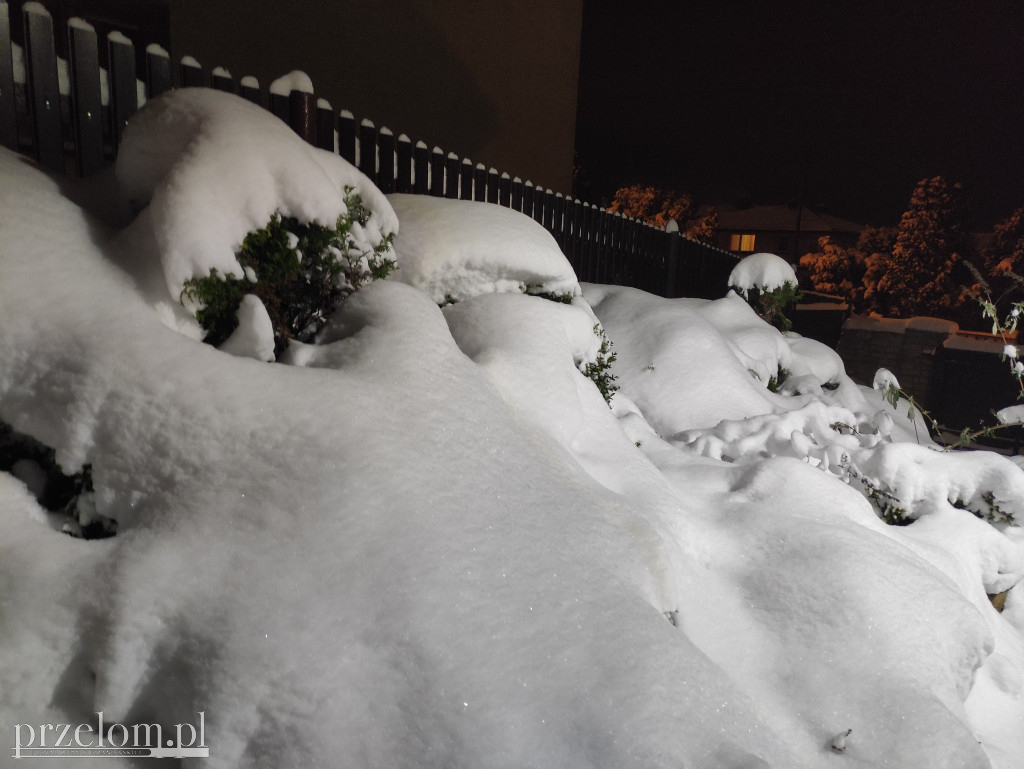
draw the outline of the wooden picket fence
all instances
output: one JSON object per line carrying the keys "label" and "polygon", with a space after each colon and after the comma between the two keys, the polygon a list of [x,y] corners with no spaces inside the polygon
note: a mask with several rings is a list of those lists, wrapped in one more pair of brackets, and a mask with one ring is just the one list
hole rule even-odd
{"label": "wooden picket fence", "polygon": [[192,57],[183,57],[176,69],[169,54],[157,45],[146,46],[143,56],[126,36],[114,32],[105,39],[107,68],[101,68],[101,42],[89,25],[72,22],[67,25],[67,58],[58,58],[52,19],[35,4],[23,11],[22,67],[15,71],[8,4],[0,1],[0,145],[28,155],[52,171],[88,176],[113,162],[124,126],[145,101],[175,87],[209,87],[233,93],[269,109],[313,145],[338,153],[365,173],[383,192],[426,194],[454,199],[485,201],[511,208],[533,218],[552,234],[581,281],[633,286],[662,296],[721,297],[737,258],[732,254],[536,185],[427,144],[356,118],[348,111],[337,112],[313,94],[297,90],[264,95],[254,78],[244,77],[237,85],[227,70],[217,67],[209,77]]}

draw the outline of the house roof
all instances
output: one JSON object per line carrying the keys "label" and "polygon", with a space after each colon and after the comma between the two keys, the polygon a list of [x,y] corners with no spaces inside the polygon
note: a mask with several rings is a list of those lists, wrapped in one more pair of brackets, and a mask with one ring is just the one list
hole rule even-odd
{"label": "house roof", "polygon": [[846,233],[858,233],[863,229],[862,225],[828,214],[819,214],[805,207],[801,216],[798,208],[781,205],[755,206],[740,210],[719,210],[718,230],[751,232],[764,231],[795,231],[797,227],[797,219],[800,214],[800,232],[819,233],[841,232]]}

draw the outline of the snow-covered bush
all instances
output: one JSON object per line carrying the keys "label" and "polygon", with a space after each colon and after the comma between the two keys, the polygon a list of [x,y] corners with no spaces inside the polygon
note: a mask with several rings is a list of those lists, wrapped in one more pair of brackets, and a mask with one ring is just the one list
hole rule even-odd
{"label": "snow-covered bush", "polygon": [[362,251],[351,236],[353,224],[365,225],[369,217],[357,193],[347,188],[345,201],[348,212],[339,216],[333,228],[315,222],[301,222],[294,217],[283,217],[275,213],[265,228],[247,234],[236,256],[246,275],[242,278],[219,274],[214,268],[207,277],[186,279],[181,299],[196,308],[196,316],[206,333],[204,340],[216,347],[227,341],[239,325],[238,311],[244,296],[251,294],[259,299],[272,322],[275,357],[280,355],[292,339],[307,342],[313,337],[342,299],[369,280],[386,278],[396,265],[390,254],[393,235],[386,235],[368,251]]}
{"label": "snow-covered bush", "polygon": [[768,253],[754,253],[742,259],[731,272],[728,281],[728,286],[746,300],[764,320],[782,331],[790,330],[792,324],[787,315],[799,300],[798,281],[792,266],[779,256]]}
{"label": "snow-covered bush", "polygon": [[[148,103],[126,126],[115,169],[123,203],[138,215],[122,235],[125,251],[156,254],[169,298],[176,306],[182,298],[191,313],[202,312],[203,333],[214,345],[228,340],[236,323],[236,309],[246,321],[227,347],[238,354],[267,358],[269,328],[273,329],[273,347],[280,353],[288,337],[308,338],[341,296],[366,280],[386,274],[395,262],[390,247],[399,223],[385,196],[358,170],[336,154],[310,146],[274,115],[236,96],[211,89],[183,89],[166,93]],[[192,319],[178,307],[162,308],[164,316],[173,313]],[[260,299],[241,304],[246,294]],[[173,326],[186,332],[180,319]]]}

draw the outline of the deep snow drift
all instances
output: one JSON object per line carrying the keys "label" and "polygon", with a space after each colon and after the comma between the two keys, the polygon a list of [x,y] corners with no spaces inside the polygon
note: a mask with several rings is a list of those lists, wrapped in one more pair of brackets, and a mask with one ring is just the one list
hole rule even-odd
{"label": "deep snow drift", "polygon": [[[90,723],[101,709],[108,722],[178,724],[204,711],[210,759],[184,759],[187,767],[779,767],[1017,767],[1024,752],[1024,541],[1017,527],[989,524],[962,508],[987,492],[1020,521],[1024,475],[1008,460],[979,453],[950,456],[913,443],[914,428],[876,393],[854,386],[831,350],[767,327],[735,294],[714,302],[663,299],[625,288],[576,285],[555,243],[530,219],[481,204],[368,196],[381,227],[396,226],[397,279],[369,284],[348,298],[312,345],[292,345],[288,365],[265,363],[204,346],[175,292],[182,277],[229,263],[243,231],[276,209],[329,218],[356,172],[291,140],[271,115],[243,110],[232,96],[183,92],[155,100],[138,115],[122,157],[122,195],[150,206],[118,231],[83,212],[57,183],[12,153],[0,152],[0,419],[54,448],[66,473],[91,463],[98,513],[119,522],[117,537],[90,541],[68,538],[20,480],[0,472],[0,722],[11,740],[13,723]],[[614,344],[620,391],[609,406],[579,368],[596,357],[598,320]],[[860,491],[852,472],[910,504],[910,526],[887,526]],[[219,141],[243,115],[250,141],[236,154]],[[575,297],[568,305],[522,292],[536,285]],[[767,387],[781,366],[793,373],[775,393]],[[1000,614],[985,594],[1010,589]],[[129,759],[95,759],[97,766],[128,767]]]}

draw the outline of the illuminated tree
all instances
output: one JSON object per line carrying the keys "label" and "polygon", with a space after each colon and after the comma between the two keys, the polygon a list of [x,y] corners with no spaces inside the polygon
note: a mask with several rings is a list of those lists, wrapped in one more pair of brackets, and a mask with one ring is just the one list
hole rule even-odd
{"label": "illuminated tree", "polygon": [[912,194],[909,207],[902,217],[890,259],[883,260],[874,293],[887,304],[887,313],[895,317],[910,317],[916,315],[933,315],[950,318],[961,318],[966,296],[962,286],[972,281],[962,262],[969,254],[969,241],[965,223],[965,212],[960,184],[948,184],[942,177],[920,180]]}
{"label": "illuminated tree", "polygon": [[608,210],[632,217],[663,228],[673,218],[687,237],[707,243],[712,243],[718,224],[717,212],[713,210],[703,215],[698,215],[692,196],[638,184],[621,188],[617,190]]}
{"label": "illuminated tree", "polygon": [[800,259],[800,265],[810,272],[810,278],[815,291],[848,298],[852,296],[855,285],[854,275],[857,263],[854,254],[833,242],[831,236],[825,235],[818,239],[819,251],[806,254]]}
{"label": "illuminated tree", "polygon": [[855,249],[863,263],[864,274],[861,285],[855,295],[855,305],[859,311],[869,309],[885,315],[888,310],[889,298],[886,293],[879,291],[878,285],[880,280],[890,268],[893,248],[897,237],[897,228],[893,227],[876,228],[868,226],[862,230]]}

